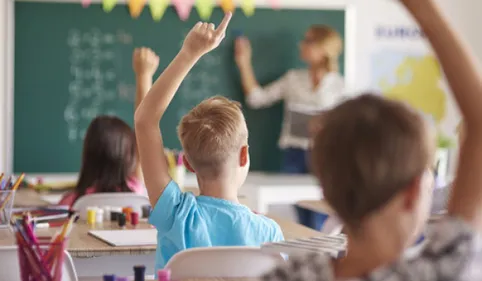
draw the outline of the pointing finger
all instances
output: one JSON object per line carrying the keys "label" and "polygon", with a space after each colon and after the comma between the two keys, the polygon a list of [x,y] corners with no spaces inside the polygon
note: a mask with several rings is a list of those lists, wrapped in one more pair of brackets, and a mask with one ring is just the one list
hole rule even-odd
{"label": "pointing finger", "polygon": [[226,13],[222,21],[218,27],[215,31],[216,35],[219,36],[225,33],[232,16],[232,14],[233,13],[229,12],[227,13]]}

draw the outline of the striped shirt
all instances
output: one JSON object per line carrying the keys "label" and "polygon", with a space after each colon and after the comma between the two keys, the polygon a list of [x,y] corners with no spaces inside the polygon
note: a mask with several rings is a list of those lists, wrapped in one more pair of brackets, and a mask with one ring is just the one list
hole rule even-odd
{"label": "striped shirt", "polygon": [[[446,218],[431,226],[431,232],[427,244],[420,254],[410,259],[402,259],[391,265],[380,268],[365,276],[343,281],[455,281],[482,280],[482,259],[478,237],[470,227],[462,221],[454,218]],[[309,255],[301,257],[290,257],[290,261],[264,276],[262,281],[336,281],[329,256],[319,255]]]}

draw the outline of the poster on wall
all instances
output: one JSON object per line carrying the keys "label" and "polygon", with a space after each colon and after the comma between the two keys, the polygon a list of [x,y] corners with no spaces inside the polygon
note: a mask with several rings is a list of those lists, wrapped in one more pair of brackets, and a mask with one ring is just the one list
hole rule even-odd
{"label": "poster on wall", "polygon": [[405,102],[418,110],[432,122],[440,133],[449,141],[455,141],[456,135],[456,127],[460,119],[453,100],[451,96],[444,75],[437,58],[428,44],[424,34],[416,24],[403,24],[399,25],[387,24],[374,25],[373,36],[376,43],[370,57],[371,86],[386,97]]}

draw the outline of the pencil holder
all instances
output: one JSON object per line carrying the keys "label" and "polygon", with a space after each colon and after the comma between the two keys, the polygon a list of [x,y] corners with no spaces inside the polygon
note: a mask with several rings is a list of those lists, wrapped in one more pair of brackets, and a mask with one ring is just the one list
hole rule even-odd
{"label": "pencil holder", "polygon": [[66,239],[62,242],[52,243],[48,239],[44,241],[39,241],[39,247],[34,247],[25,243],[25,241],[17,239],[18,249],[18,253],[21,281],[62,281],[62,271],[65,257]]}
{"label": "pencil holder", "polygon": [[14,190],[3,190],[5,191],[0,191],[0,228],[4,228],[9,226],[12,212],[13,204],[14,200],[15,192]]}
{"label": "pencil holder", "polygon": [[180,165],[173,168],[169,169],[169,173],[171,177],[178,185],[181,190],[183,190],[184,186],[184,182],[186,174],[186,167],[185,169],[184,165]]}

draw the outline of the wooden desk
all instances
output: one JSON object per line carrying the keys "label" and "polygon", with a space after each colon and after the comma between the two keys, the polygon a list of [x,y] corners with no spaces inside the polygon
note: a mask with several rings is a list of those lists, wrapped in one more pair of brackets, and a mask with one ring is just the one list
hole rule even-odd
{"label": "wooden desk", "polygon": [[[95,229],[118,229],[117,224],[105,223],[102,225],[91,226],[83,222],[77,222],[73,228],[69,240],[68,250],[72,257],[79,258],[87,258],[103,256],[122,255],[142,255],[155,253],[157,246],[113,247],[89,235],[87,231]],[[280,226],[286,239],[303,238],[317,236],[319,232],[293,222],[276,217],[268,216],[277,222]],[[15,244],[13,235],[9,229],[0,229],[0,246],[10,246]],[[49,229],[38,229],[37,234],[43,236],[51,236],[60,228],[51,228]],[[148,223],[141,223],[137,228],[147,228],[151,227]]]}
{"label": "wooden desk", "polygon": [[23,189],[18,189],[15,194],[14,203],[14,207],[26,207],[43,206],[47,206],[50,204],[47,202],[41,199],[41,193],[39,193],[32,189],[28,188],[21,188]]}

